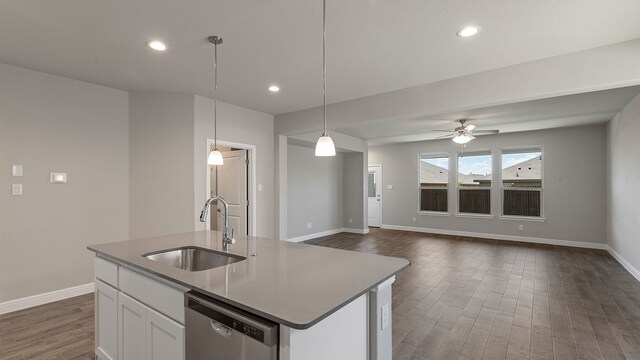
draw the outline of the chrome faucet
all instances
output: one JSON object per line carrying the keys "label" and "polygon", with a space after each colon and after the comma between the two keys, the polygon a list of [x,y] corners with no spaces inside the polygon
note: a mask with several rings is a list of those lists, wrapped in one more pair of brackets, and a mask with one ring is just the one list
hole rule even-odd
{"label": "chrome faucet", "polygon": [[229,251],[229,247],[231,244],[235,244],[234,233],[234,229],[231,229],[231,232],[229,234],[228,221],[228,203],[222,197],[218,196],[213,196],[208,199],[205,203],[200,215],[200,221],[205,222],[208,214],[211,203],[215,201],[222,203],[224,210],[224,216],[223,233],[222,246],[224,251]]}

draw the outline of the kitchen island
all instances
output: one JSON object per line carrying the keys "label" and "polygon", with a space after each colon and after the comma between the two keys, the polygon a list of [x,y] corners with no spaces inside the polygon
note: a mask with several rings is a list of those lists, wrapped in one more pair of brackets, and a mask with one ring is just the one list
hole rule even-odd
{"label": "kitchen island", "polygon": [[[100,359],[123,360],[136,358],[180,360],[184,358],[185,293],[195,293],[238,310],[267,320],[279,325],[278,353],[281,360],[343,359],[391,359],[391,284],[396,274],[409,265],[409,260],[256,237],[242,237],[227,252],[236,257],[247,258],[230,264],[200,271],[187,271],[165,263],[148,259],[145,255],[178,248],[193,247],[222,252],[222,233],[215,231],[195,232],[90,246],[89,250],[96,252],[96,302],[97,306],[96,353]],[[138,340],[128,339],[125,334],[146,334]]]}

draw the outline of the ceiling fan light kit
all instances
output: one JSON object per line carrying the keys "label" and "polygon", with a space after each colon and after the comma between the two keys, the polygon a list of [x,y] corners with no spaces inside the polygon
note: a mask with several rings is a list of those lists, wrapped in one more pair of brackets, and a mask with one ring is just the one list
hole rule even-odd
{"label": "ceiling fan light kit", "polygon": [[475,138],[466,134],[459,134],[452,138],[452,142],[453,141],[458,144],[465,144],[469,142]]}
{"label": "ceiling fan light kit", "polygon": [[[433,130],[439,132],[450,132],[451,134],[443,136],[437,138],[448,138],[452,137],[452,141],[458,144],[462,145],[466,144],[476,138],[473,136],[474,130],[478,126],[471,124],[465,126],[467,119],[461,119],[457,121],[461,125],[453,130]],[[477,130],[474,134],[498,134],[500,130]]]}

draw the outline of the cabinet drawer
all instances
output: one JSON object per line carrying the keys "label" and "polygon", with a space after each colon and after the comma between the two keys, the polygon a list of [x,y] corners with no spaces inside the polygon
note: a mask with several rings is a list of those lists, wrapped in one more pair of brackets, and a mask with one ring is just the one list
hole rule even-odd
{"label": "cabinet drawer", "polygon": [[184,324],[184,292],[124,268],[121,268],[119,272],[119,287],[121,291],[171,318],[181,324]]}
{"label": "cabinet drawer", "polygon": [[99,257],[95,257],[95,277],[112,286],[118,289],[118,265]]}

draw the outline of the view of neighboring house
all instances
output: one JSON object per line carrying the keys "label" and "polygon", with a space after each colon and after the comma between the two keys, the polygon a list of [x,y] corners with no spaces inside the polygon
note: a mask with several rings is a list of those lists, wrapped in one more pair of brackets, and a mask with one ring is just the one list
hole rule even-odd
{"label": "view of neighboring house", "polygon": [[[502,214],[518,216],[541,216],[542,160],[542,156],[538,155],[532,158],[507,167],[502,170],[502,184],[505,189],[502,198]],[[421,159],[420,164],[420,211],[449,212],[448,190],[449,184],[449,170]],[[466,213],[489,214],[491,210],[490,190],[492,182],[492,174],[468,174],[458,173],[456,184],[460,187],[458,194],[458,211]]]}
{"label": "view of neighboring house", "polygon": [[[540,156],[513,165],[502,170],[502,179],[504,187],[540,187],[542,180],[542,157]],[[422,188],[433,187],[447,187],[449,182],[449,171],[442,167],[424,161],[420,161],[420,182]],[[480,187],[490,187],[492,179],[492,174],[485,175],[477,174],[466,174],[458,173],[458,183],[466,187],[476,185]]]}
{"label": "view of neighboring house", "polygon": [[[420,182],[422,187],[447,187],[449,180],[449,171],[445,168],[424,161],[420,161]],[[464,174],[458,173],[458,181],[462,184],[470,186],[478,185],[475,179],[485,176],[478,174]]]}
{"label": "view of neighboring house", "polygon": [[[502,172],[502,177],[503,187],[541,187],[542,181],[542,155],[534,158],[521,162],[503,169]],[[492,180],[491,175],[475,178],[474,181],[478,183],[480,187],[490,186]]]}

